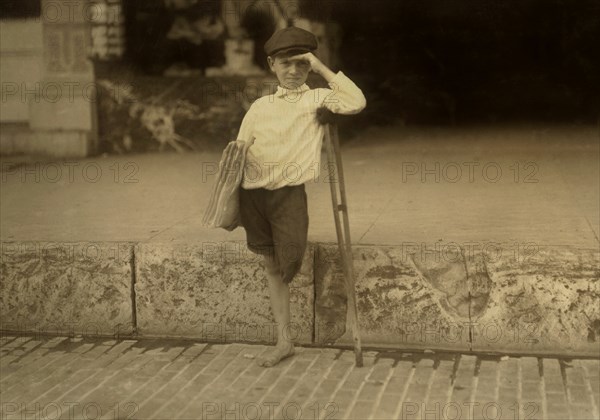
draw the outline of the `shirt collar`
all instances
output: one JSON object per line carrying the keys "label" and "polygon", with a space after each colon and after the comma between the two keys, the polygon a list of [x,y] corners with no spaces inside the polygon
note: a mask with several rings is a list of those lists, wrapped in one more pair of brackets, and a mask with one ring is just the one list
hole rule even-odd
{"label": "shirt collar", "polygon": [[283,87],[279,85],[275,94],[278,97],[282,97],[289,94],[294,96],[304,92],[310,90],[309,86],[305,83],[299,87],[295,89],[288,89]]}

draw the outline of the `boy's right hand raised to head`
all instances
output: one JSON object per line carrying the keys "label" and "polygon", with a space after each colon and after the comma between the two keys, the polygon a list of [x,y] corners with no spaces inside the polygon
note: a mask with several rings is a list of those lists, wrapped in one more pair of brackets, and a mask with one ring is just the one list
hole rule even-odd
{"label": "boy's right hand raised to head", "polygon": [[307,61],[310,65],[312,71],[320,75],[328,82],[329,82],[335,77],[335,73],[332,71],[323,63],[311,52],[306,52],[308,53],[299,54],[289,57],[289,60],[300,60]]}

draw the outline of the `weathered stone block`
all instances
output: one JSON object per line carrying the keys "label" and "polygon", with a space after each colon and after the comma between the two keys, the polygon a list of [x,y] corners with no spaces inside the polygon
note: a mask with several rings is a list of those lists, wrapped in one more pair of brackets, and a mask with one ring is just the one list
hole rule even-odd
{"label": "weathered stone block", "polygon": [[489,295],[489,301],[484,310],[472,316],[473,349],[481,351],[512,351],[536,353],[585,354],[600,356],[600,255],[597,250],[591,250],[562,247],[544,247],[523,255],[501,255],[497,258],[486,258],[487,271],[493,282]]}
{"label": "weathered stone block", "polygon": [[[456,245],[455,250],[439,252],[434,247],[421,254],[405,247],[362,246],[353,248],[357,302],[362,343],[367,346],[387,345],[406,348],[442,348],[477,351],[600,355],[600,282],[599,255],[597,251],[558,247],[530,249],[526,252],[478,252]],[[315,342],[320,343],[352,344],[349,328],[346,324],[346,294],[343,276],[339,262],[337,245],[318,246],[315,273],[316,300],[315,307]]]}
{"label": "weathered stone block", "polygon": [[[232,242],[185,244],[177,245],[162,243],[146,243],[136,246],[136,281],[135,285],[138,329],[141,336],[152,336],[190,337],[202,340],[224,342],[274,342],[276,335],[274,320],[271,313],[269,296],[262,258],[248,250],[244,241]],[[314,299],[313,276],[313,246],[308,246],[300,272],[292,282],[290,287],[292,324],[289,335],[298,343],[311,343],[313,334],[313,305]]]}
{"label": "weathered stone block", "polygon": [[[369,246],[354,246],[353,252],[358,312],[362,344],[372,346],[389,346],[407,348],[446,348],[469,349],[468,318],[452,308],[454,292],[444,289],[447,285],[430,281],[419,273],[410,255],[401,247]],[[338,256],[338,245],[319,245],[316,257],[315,280],[316,293],[315,316],[315,342],[320,343],[351,344],[351,336],[346,324],[346,293],[344,279]]]}
{"label": "weathered stone block", "polygon": [[1,242],[2,260],[0,264],[0,310],[1,320],[0,329],[20,332],[97,335],[129,334],[133,332],[131,297],[131,266],[130,261],[132,245],[121,243],[95,242],[65,242]]}

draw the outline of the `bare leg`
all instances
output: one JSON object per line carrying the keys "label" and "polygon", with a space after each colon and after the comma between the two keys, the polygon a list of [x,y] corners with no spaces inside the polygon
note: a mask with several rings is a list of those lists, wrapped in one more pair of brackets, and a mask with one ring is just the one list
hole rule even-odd
{"label": "bare leg", "polygon": [[280,362],[281,360],[294,354],[294,348],[293,343],[290,338],[289,323],[290,325],[290,307],[289,286],[282,281],[277,263],[269,256],[265,256],[265,261],[270,298],[272,311],[277,325],[277,343],[275,347],[263,357],[258,360],[258,364],[265,367],[272,366]]}

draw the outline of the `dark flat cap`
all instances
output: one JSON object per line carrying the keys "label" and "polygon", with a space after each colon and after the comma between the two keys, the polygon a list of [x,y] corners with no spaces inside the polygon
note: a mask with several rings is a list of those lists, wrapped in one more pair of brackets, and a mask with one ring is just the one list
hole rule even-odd
{"label": "dark flat cap", "polygon": [[268,56],[272,56],[278,53],[294,50],[298,50],[298,52],[311,52],[317,49],[317,40],[314,34],[300,28],[294,27],[290,27],[276,31],[264,45],[264,50]]}

